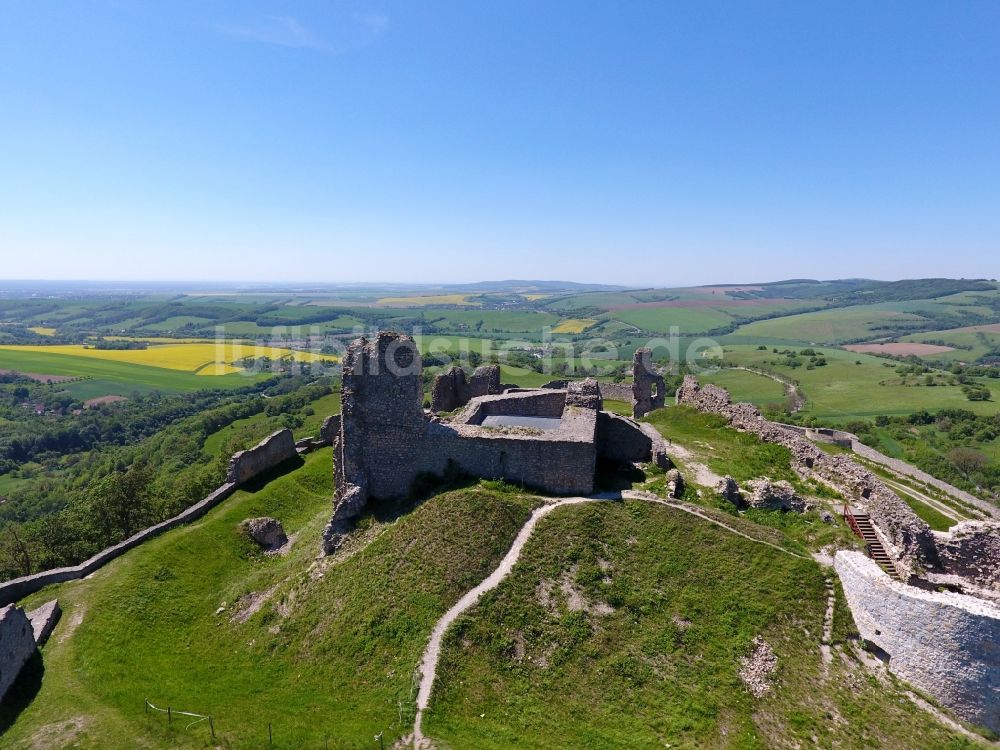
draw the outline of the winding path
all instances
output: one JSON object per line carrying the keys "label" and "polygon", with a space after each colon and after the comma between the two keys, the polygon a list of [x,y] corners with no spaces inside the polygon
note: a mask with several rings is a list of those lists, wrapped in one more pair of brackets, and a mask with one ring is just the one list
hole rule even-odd
{"label": "winding path", "polygon": [[618,495],[601,495],[593,497],[574,497],[562,499],[543,505],[535,509],[516,537],[510,549],[493,572],[479,584],[464,595],[446,612],[436,624],[423,654],[419,669],[421,675],[417,697],[413,739],[413,747],[419,750],[430,746],[422,733],[422,714],[429,704],[444,635],[450,625],[463,613],[475,605],[484,593],[496,587],[509,574],[540,519],[559,507],[583,503],[616,500]]}
{"label": "winding path", "polygon": [[420,677],[412,741],[414,750],[425,750],[431,747],[429,740],[422,733],[423,713],[429,705],[444,636],[451,624],[462,614],[474,606],[483,594],[497,587],[512,570],[539,520],[559,507],[594,502],[602,502],[630,499],[666,506],[698,517],[733,534],[758,544],[764,545],[784,554],[801,559],[811,559],[772,543],[749,535],[701,512],[696,507],[686,503],[664,499],[645,492],[627,490],[619,494],[607,494],[588,497],[573,497],[556,500],[535,509],[516,537],[510,549],[493,572],[479,584],[460,598],[436,623],[422,657],[419,669]]}

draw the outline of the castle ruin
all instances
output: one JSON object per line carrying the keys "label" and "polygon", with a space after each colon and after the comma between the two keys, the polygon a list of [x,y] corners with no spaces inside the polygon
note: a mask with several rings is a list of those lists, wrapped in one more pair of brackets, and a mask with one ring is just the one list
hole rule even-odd
{"label": "castle ruin", "polygon": [[423,410],[422,361],[412,337],[392,332],[381,332],[373,339],[360,338],[350,345],[343,362],[342,413],[335,437],[335,504],[333,516],[324,534],[324,551],[336,551],[352,521],[362,513],[369,498],[389,499],[409,496],[415,480],[422,475],[442,477],[450,469],[472,477],[500,479],[554,495],[592,495],[598,458],[623,463],[654,462],[665,469],[670,467],[662,439],[654,428],[603,410],[603,402],[597,381],[590,379],[568,383],[562,388],[499,390],[499,369],[494,366],[479,369],[469,382],[453,368],[435,380],[436,405],[445,412],[466,402],[460,412],[448,420]]}

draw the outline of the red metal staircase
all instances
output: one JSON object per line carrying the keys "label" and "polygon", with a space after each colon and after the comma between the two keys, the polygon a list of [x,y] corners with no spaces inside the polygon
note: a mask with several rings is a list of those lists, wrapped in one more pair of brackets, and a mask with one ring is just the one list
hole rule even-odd
{"label": "red metal staircase", "polygon": [[865,541],[865,552],[872,559],[892,578],[896,580],[901,580],[893,562],[875,531],[870,518],[868,514],[844,505],[844,517],[852,530]]}

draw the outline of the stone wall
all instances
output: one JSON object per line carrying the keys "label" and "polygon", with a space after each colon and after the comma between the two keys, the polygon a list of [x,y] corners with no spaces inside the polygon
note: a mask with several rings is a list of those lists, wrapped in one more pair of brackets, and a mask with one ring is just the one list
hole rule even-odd
{"label": "stone wall", "polygon": [[436,413],[452,411],[466,405],[472,398],[502,393],[499,365],[485,365],[476,369],[471,377],[467,379],[465,372],[461,367],[453,366],[446,371],[435,376],[432,388],[431,401],[431,411]]}
{"label": "stone wall", "polygon": [[[0,606],[14,602],[47,586],[83,578],[140,544],[171,529],[198,519],[231,495],[238,489],[238,484],[227,481],[206,497],[173,517],[138,532],[124,541],[104,549],[77,565],[47,570],[0,583]],[[288,451],[286,446],[281,448],[281,453],[268,454],[272,460]],[[296,456],[293,441],[291,455]],[[290,431],[286,440],[291,442],[292,438]]]}
{"label": "stone wall", "polygon": [[951,528],[948,533],[935,533],[938,553],[943,567],[949,574],[956,575],[971,581],[977,585],[1000,593],[1000,527],[995,523],[970,521],[966,521]]}
{"label": "stone wall", "polygon": [[841,580],[846,597],[862,637],[888,654],[888,667],[891,672],[934,697],[966,721],[1000,732],[1000,607],[975,598],[958,594],[929,592],[891,580],[872,560],[857,552],[839,551],[835,557],[835,568]]}
{"label": "stone wall", "polygon": [[296,446],[292,431],[286,428],[277,431],[265,438],[253,448],[235,453],[231,458],[226,479],[227,483],[241,484],[279,465],[285,461],[297,455]]}
{"label": "stone wall", "polygon": [[[361,514],[369,497],[388,499],[408,496],[416,479],[423,474],[443,476],[450,467],[471,476],[503,479],[552,494],[589,494],[593,491],[602,400],[599,385],[592,379],[567,383],[564,389],[546,388],[473,396],[462,412],[449,421],[423,415],[419,354],[409,336],[383,331],[374,339],[359,339],[350,346],[344,360],[340,433],[334,444],[336,457],[334,513],[324,533],[324,551],[336,551],[354,518]],[[632,429],[622,450],[629,460],[666,459],[661,440],[654,452],[651,437],[640,429]],[[495,415],[560,418],[557,428],[543,430],[524,426],[482,427],[484,418]],[[499,373],[477,371],[473,379],[481,392],[499,387]],[[455,373],[442,376],[438,404],[450,404],[451,384],[462,379]],[[392,367],[388,357],[404,349],[408,351],[408,368]]]}
{"label": "stone wall", "polygon": [[839,487],[853,504],[861,507],[868,512],[875,527],[898,564],[908,573],[925,569],[937,569],[940,564],[933,535],[928,525],[921,519],[886,485],[875,475],[846,455],[828,455],[796,431],[764,419],[759,410],[750,403],[732,403],[728,391],[715,385],[700,386],[695,377],[688,375],[676,393],[677,403],[690,405],[701,411],[723,415],[732,427],[755,434],[762,440],[783,445],[791,452],[793,465],[800,473],[813,472]]}
{"label": "stone wall", "polygon": [[779,424],[783,428],[803,435],[811,440],[831,443],[850,448],[855,454],[887,468],[896,473],[904,475],[937,489],[975,508],[991,518],[1000,520],[1000,507],[937,478],[904,461],[886,455],[860,441],[856,435],[845,431],[827,428],[808,428],[795,425]]}
{"label": "stone wall", "polygon": [[652,436],[641,425],[630,419],[611,413],[602,411],[598,416],[597,447],[598,455],[602,458],[624,464],[653,462],[662,468],[670,468],[662,438],[654,427]]}
{"label": "stone wall", "polygon": [[0,702],[14,682],[23,667],[36,651],[36,645],[31,624],[24,611],[11,603],[0,610]]}
{"label": "stone wall", "polygon": [[650,412],[665,405],[665,384],[664,379],[655,369],[652,363],[652,351],[647,348],[638,348],[634,354],[633,361],[633,376],[632,393],[633,415],[637,420]]}

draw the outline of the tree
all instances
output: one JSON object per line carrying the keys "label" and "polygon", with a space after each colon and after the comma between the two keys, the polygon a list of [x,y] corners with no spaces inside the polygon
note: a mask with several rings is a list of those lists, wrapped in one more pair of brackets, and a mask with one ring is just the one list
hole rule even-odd
{"label": "tree", "polygon": [[134,463],[125,472],[114,472],[96,482],[87,490],[85,504],[90,526],[101,546],[108,546],[128,537],[151,523],[154,515],[154,509],[151,488],[153,473],[147,463]]}
{"label": "tree", "polygon": [[953,465],[968,478],[972,473],[981,471],[986,467],[988,460],[985,455],[973,449],[965,447],[958,447],[949,451],[947,456]]}

